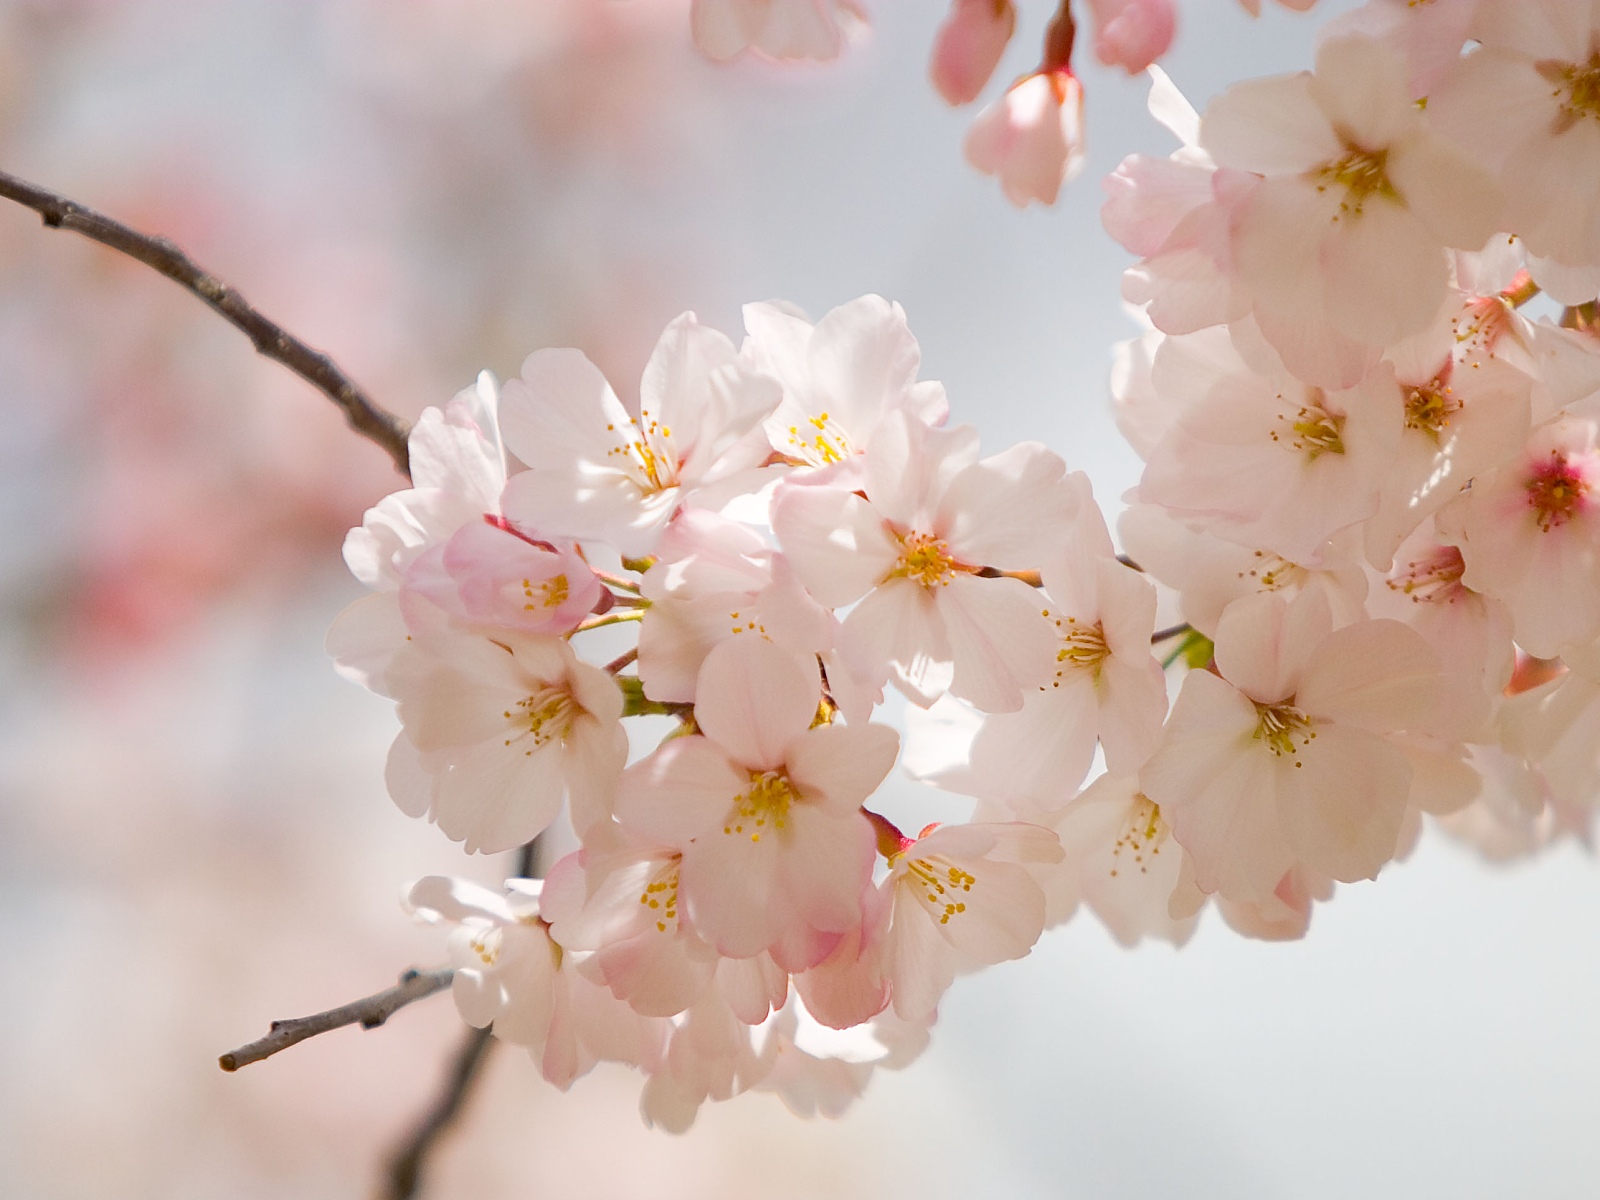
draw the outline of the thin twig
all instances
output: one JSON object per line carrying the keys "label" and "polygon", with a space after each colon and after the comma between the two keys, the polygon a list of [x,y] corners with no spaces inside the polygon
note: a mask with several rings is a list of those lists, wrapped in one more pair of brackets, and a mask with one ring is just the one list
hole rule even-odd
{"label": "thin twig", "polygon": [[432,1150],[458,1117],[475,1080],[480,1076],[482,1066],[495,1041],[489,1028],[469,1028],[454,1060],[445,1090],[391,1158],[386,1172],[387,1188],[383,1195],[389,1200],[409,1200],[418,1194],[424,1166]]}
{"label": "thin twig", "polygon": [[607,673],[615,675],[622,670],[637,660],[639,652],[637,646],[624,652],[606,664],[603,668]]}
{"label": "thin twig", "polygon": [[300,341],[251,306],[237,291],[199,266],[167,238],[144,235],[88,207],[0,171],[0,196],[38,212],[47,227],[70,230],[141,262],[183,286],[246,335],[259,353],[284,365],[324,393],[340,407],[352,428],[387,451],[402,474],[409,477],[408,422],[375,403],[325,354]]}
{"label": "thin twig", "polygon": [[269,1035],[219,1057],[219,1064],[224,1071],[232,1072],[243,1066],[262,1060],[305,1039],[348,1025],[359,1023],[364,1029],[377,1028],[401,1008],[450,986],[454,973],[449,967],[429,971],[408,970],[401,975],[397,985],[378,993],[336,1008],[311,1016],[271,1022]]}
{"label": "thin twig", "polygon": [[1186,622],[1156,631],[1151,636],[1151,644],[1155,645],[1174,637],[1190,632],[1193,626]]}

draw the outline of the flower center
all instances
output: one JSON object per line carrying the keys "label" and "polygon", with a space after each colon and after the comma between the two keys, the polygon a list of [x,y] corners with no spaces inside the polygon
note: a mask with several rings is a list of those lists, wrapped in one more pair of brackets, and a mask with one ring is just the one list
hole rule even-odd
{"label": "flower center", "polygon": [[1254,580],[1259,592],[1275,592],[1291,586],[1303,585],[1309,573],[1305,568],[1274,553],[1257,549],[1253,554],[1256,561],[1250,568],[1236,573],[1236,578]]}
{"label": "flower center", "polygon": [[[1316,736],[1313,719],[1293,706],[1289,700],[1278,704],[1269,705],[1257,703],[1258,723],[1253,736],[1266,744],[1275,757],[1291,756],[1297,759],[1296,737],[1300,738],[1300,746],[1308,745]],[[1297,760],[1296,767],[1303,765]]]}
{"label": "flower center", "polygon": [[1287,445],[1303,454],[1308,464],[1326,453],[1345,454],[1345,448],[1342,438],[1345,416],[1324,408],[1321,389],[1308,389],[1307,403],[1297,408],[1293,420],[1281,413],[1277,419],[1289,426],[1287,434],[1277,429],[1270,431],[1272,441]]}
{"label": "flower center", "polygon": [[569,692],[563,687],[547,686],[516,702],[516,711],[506,710],[502,715],[514,725],[526,725],[525,733],[507,737],[503,744],[510,746],[515,737],[531,736],[533,745],[524,749],[524,754],[529,755],[552,741],[564,742],[580,709]]}
{"label": "flower center", "polygon": [[674,856],[652,877],[639,897],[640,904],[646,906],[655,920],[655,926],[658,932],[676,931],[678,918],[678,885],[681,856]]}
{"label": "flower center", "polygon": [[524,611],[555,608],[566,602],[569,597],[569,582],[565,574],[560,574],[540,582],[536,587],[527,579],[522,579],[521,582],[525,597]]}
{"label": "flower center", "polygon": [[788,441],[802,459],[814,466],[825,466],[855,454],[855,450],[846,431],[833,420],[825,410],[817,416],[807,417],[804,426],[791,425],[788,429]]}
{"label": "flower center", "polygon": [[1343,216],[1359,217],[1368,198],[1376,194],[1399,203],[1400,196],[1387,175],[1387,148],[1371,151],[1346,142],[1346,153],[1313,169],[1311,173],[1319,192],[1335,187],[1345,190],[1335,222]]}
{"label": "flower center", "polygon": [[1125,854],[1142,875],[1148,872],[1149,860],[1156,856],[1169,835],[1170,829],[1162,817],[1158,806],[1142,793],[1136,793],[1127,822],[1112,849],[1113,864],[1109,874],[1115,878],[1126,864]]}
{"label": "flower center", "polygon": [[1422,558],[1408,562],[1385,581],[1389,589],[1403,593],[1415,603],[1453,603],[1468,590],[1460,582],[1464,573],[1464,561],[1459,549],[1453,546],[1441,546],[1434,549]]}
{"label": "flower center", "polygon": [[1590,486],[1581,470],[1559,451],[1552,450],[1545,461],[1533,469],[1532,475],[1524,484],[1530,507],[1534,509],[1539,527],[1544,532],[1560,527],[1580,512]]}
{"label": "flower center", "polygon": [[781,771],[751,772],[749,776],[750,788],[735,798],[734,807],[723,828],[724,835],[742,835],[748,833],[751,842],[760,842],[763,832],[782,831],[786,828],[789,808],[799,798],[787,776]]}
{"label": "flower center", "polygon": [[1551,95],[1557,100],[1560,110],[1553,133],[1562,133],[1584,119],[1600,119],[1600,52],[1595,52],[1586,63],[1568,63],[1552,60],[1537,62],[1534,67],[1542,77],[1556,86]]}
{"label": "flower center", "polygon": [[[679,463],[665,442],[672,437],[670,428],[661,425],[647,413],[643,416],[646,423],[642,430],[638,418],[630,419],[631,430],[624,431],[621,442],[607,451],[607,457],[620,457],[637,484],[646,492],[659,492],[678,485],[677,470]],[[607,424],[608,432],[617,432],[615,425]]]}
{"label": "flower center", "polygon": [[1462,402],[1453,394],[1453,389],[1436,377],[1426,384],[1402,388],[1405,399],[1405,428],[1421,431],[1437,444],[1443,431],[1449,424],[1452,417],[1462,409]]}
{"label": "flower center", "polygon": [[946,542],[931,535],[913,532],[905,535],[896,535],[902,546],[901,556],[897,564],[885,577],[883,582],[898,578],[909,578],[927,589],[948,584],[949,578],[961,567],[949,553]]}
{"label": "flower center", "polygon": [[976,878],[962,868],[939,856],[907,860],[905,877],[919,899],[926,904],[941,925],[948,925],[951,919],[964,913],[967,907],[964,901],[957,898],[972,891]]}
{"label": "flower center", "polygon": [[1056,617],[1046,608],[1041,615],[1053,619],[1061,644],[1056,657],[1058,666],[1051,687],[1059,688],[1068,671],[1085,671],[1098,681],[1104,661],[1111,655],[1101,622],[1087,624],[1072,617]]}
{"label": "flower center", "polygon": [[499,926],[492,926],[474,933],[468,940],[468,947],[483,965],[493,967],[498,960],[503,940],[503,934]]}

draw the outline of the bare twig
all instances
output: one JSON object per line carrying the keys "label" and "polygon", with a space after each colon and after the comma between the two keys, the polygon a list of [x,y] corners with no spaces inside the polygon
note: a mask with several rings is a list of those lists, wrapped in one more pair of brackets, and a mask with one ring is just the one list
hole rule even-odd
{"label": "bare twig", "polygon": [[325,354],[306,345],[252,307],[237,291],[193,262],[182,250],[165,238],[142,234],[96,211],[9,174],[0,171],[0,196],[39,212],[46,227],[68,229],[141,262],[183,286],[246,335],[259,353],[284,365],[324,393],[340,407],[352,428],[387,451],[401,473],[409,477],[408,422],[375,403]]}
{"label": "bare twig", "polygon": [[449,987],[455,973],[449,967],[429,971],[408,970],[401,975],[397,985],[378,993],[336,1008],[306,1017],[272,1022],[267,1036],[220,1056],[219,1063],[223,1070],[231,1072],[251,1063],[262,1060],[303,1040],[340,1027],[358,1023],[365,1029],[377,1028],[402,1007]]}
{"label": "bare twig", "polygon": [[391,1158],[386,1174],[387,1188],[383,1194],[386,1200],[409,1200],[418,1194],[424,1163],[442,1136],[456,1120],[489,1052],[495,1043],[490,1028],[469,1028],[453,1062],[445,1090]]}
{"label": "bare twig", "polygon": [[1191,625],[1186,622],[1156,631],[1151,636],[1151,644],[1155,645],[1191,631]]}

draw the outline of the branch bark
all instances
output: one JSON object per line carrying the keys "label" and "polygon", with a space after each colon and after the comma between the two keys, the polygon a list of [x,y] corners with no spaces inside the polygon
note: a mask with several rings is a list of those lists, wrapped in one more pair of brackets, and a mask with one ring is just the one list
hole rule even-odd
{"label": "branch bark", "polygon": [[250,305],[239,292],[192,261],[180,248],[165,238],[146,235],[76,202],[0,170],[0,196],[38,212],[47,227],[70,230],[147,265],[191,292],[247,336],[259,353],[284,365],[321,391],[341,409],[353,430],[382,447],[392,458],[398,471],[409,478],[408,422],[374,402],[326,354],[303,343]]}
{"label": "branch bark", "polygon": [[424,1165],[440,1139],[456,1121],[495,1041],[490,1028],[469,1028],[452,1065],[446,1088],[435,1104],[423,1117],[411,1135],[402,1143],[389,1162],[386,1174],[387,1183],[386,1200],[411,1200],[419,1193]]}
{"label": "branch bark", "polygon": [[449,967],[429,971],[406,970],[394,987],[339,1007],[306,1017],[272,1022],[267,1036],[220,1056],[219,1064],[224,1071],[232,1072],[248,1064],[262,1060],[303,1040],[346,1025],[359,1024],[365,1029],[377,1028],[402,1007],[449,987],[455,973]]}

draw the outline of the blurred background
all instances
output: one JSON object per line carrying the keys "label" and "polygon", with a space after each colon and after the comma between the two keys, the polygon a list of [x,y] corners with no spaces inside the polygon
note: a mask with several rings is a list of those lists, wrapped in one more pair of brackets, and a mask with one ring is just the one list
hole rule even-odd
{"label": "blurred background", "polygon": [[[381,451],[350,434],[331,405],[170,283],[8,205],[0,213],[0,1017],[0,1194],[44,1198],[352,1197],[372,1194],[382,1159],[434,1096],[461,1027],[445,998],[410,1007],[379,1032],[338,1031],[229,1077],[215,1057],[284,1018],[356,998],[443,956],[438,938],[400,913],[401,886],[427,872],[498,880],[507,862],[472,858],[392,806],[380,776],[395,724],[390,705],[335,677],[320,649],[328,623],[359,591],[338,558],[343,531],[398,481]],[[781,297],[820,314],[868,290],[901,302],[958,419],[978,424],[990,449],[1038,437],[1089,473],[1110,512],[1139,469],[1109,418],[1110,345],[1135,331],[1117,302],[1125,255],[1098,228],[1099,179],[1130,151],[1167,153],[1172,140],[1143,113],[1146,86],[1086,65],[1090,164],[1056,209],[1016,212],[959,155],[970,111],[949,111],[925,81],[942,2],[872,0],[873,29],[834,65],[715,67],[692,52],[682,0],[0,0],[0,166],[178,242],[285,326],[335,357],[383,403],[408,415],[543,345],[581,346],[627,396],[665,321],[686,308],[738,339],[741,302]],[[883,1074],[844,1121],[801,1123],[765,1094],[709,1108],[681,1139],[640,1126],[635,1075],[603,1068],[561,1096],[517,1052],[502,1050],[428,1178],[430,1197],[1144,1197],[1592,1197],[1600,1171],[1596,1081],[1600,1076],[1600,871],[1575,837],[1499,867],[1430,829],[1415,855],[1317,911],[1309,939],[1289,946],[1244,942],[1210,914],[1189,946],[1120,950],[1088,914],[1046,937],[1032,957],[956,984],[926,1056],[901,1074]],[[1235,78],[1309,66],[1315,24],[1351,5],[1249,19],[1227,0],[1187,0],[1169,72],[1198,106]],[[1051,2],[1020,0],[1019,35],[986,99],[1032,65]]]}

